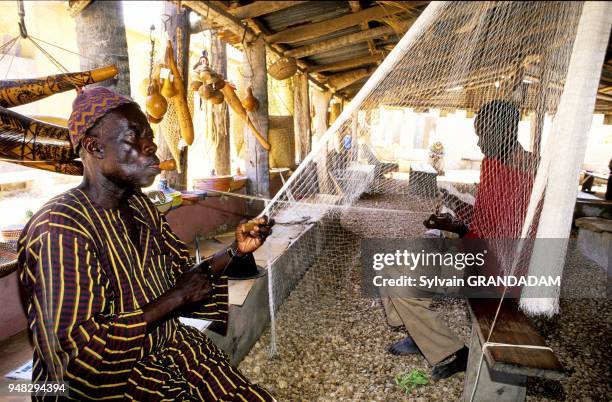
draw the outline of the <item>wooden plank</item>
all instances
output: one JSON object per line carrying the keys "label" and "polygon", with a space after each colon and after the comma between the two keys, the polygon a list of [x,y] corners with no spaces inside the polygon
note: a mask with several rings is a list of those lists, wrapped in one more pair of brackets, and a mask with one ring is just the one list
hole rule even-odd
{"label": "wooden plank", "polygon": [[[391,35],[395,35],[396,33],[390,26],[383,26],[381,27],[375,28],[335,38],[324,40],[311,45],[302,46],[297,48],[286,51],[285,55],[297,58],[301,58],[333,50],[353,44],[365,41],[368,39]],[[416,18],[412,18],[400,21],[398,25],[401,27],[404,33],[416,20]]]}
{"label": "wooden plank", "polygon": [[233,8],[229,8],[229,12],[235,17],[242,20],[243,19],[252,18],[267,14],[307,2],[305,1],[255,1],[252,3],[244,6]]}
{"label": "wooden plank", "polygon": [[384,52],[372,55],[367,55],[365,56],[328,64],[309,68],[308,71],[310,73],[315,73],[325,71],[332,71],[343,70],[358,67],[366,64],[379,63],[385,56]]}
{"label": "wooden plank", "polygon": [[375,6],[355,13],[349,14],[336,18],[315,23],[306,24],[275,33],[266,37],[266,41],[270,43],[293,43],[312,39],[372,20],[376,20],[405,12],[404,9]]}
{"label": "wooden plank", "polygon": [[[530,349],[515,347],[500,347],[492,346],[485,349],[485,357],[492,370],[508,373],[547,378],[552,379],[561,379],[565,377],[564,370],[558,359],[552,351],[543,349]],[[517,345],[528,345],[546,347],[545,341],[531,322],[518,308],[516,302],[510,299],[505,299],[495,324],[494,330],[489,342]],[[498,305],[499,299],[469,299],[469,304],[473,320],[483,345],[488,337]]]}

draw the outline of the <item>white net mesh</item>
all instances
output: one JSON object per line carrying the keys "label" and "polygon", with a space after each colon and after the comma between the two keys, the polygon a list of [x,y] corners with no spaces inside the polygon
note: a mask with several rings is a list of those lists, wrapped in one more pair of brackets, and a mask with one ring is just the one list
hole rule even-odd
{"label": "white net mesh", "polygon": [[[269,275],[271,308],[274,313],[305,273],[317,279],[307,282],[319,291],[353,291],[359,264],[359,240],[363,238],[421,238],[426,230],[422,222],[445,207],[452,222],[466,224],[468,237],[490,239],[489,247],[496,248],[498,268],[506,272],[517,269],[515,247],[494,239],[514,239],[535,236],[543,196],[531,198],[532,188],[540,163],[546,152],[555,153],[554,145],[541,150],[542,136],[554,137],[556,133],[545,129],[545,122],[556,114],[562,96],[583,6],[582,2],[443,2],[430,5],[319,142],[265,211],[279,223],[272,239],[286,240],[281,251],[271,250],[272,267]],[[428,164],[429,151],[424,152],[424,157],[402,162],[381,160],[379,151],[390,153],[407,143],[420,145],[425,151],[438,141],[446,148],[445,156],[452,154],[452,147],[463,147],[470,155],[485,155],[483,159],[464,169],[455,163],[445,163],[442,177],[439,157],[433,167]],[[458,112],[462,115],[456,119],[474,126],[468,135],[437,130],[424,128],[423,115],[438,120],[448,113]],[[519,124],[528,124],[528,138],[519,141]],[[526,225],[525,218],[531,202],[534,217]],[[393,124],[393,111],[399,111],[401,117]],[[386,149],[377,145],[390,136]],[[529,117],[531,121],[522,123],[521,117]],[[590,114],[591,110],[575,112]],[[585,137],[586,131],[575,135]]]}

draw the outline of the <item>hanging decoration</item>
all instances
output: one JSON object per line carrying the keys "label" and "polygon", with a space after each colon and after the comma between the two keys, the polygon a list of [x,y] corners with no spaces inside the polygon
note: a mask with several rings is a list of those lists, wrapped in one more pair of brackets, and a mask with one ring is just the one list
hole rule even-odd
{"label": "hanging decoration", "polygon": [[201,98],[207,100],[213,104],[219,104],[225,101],[236,115],[246,123],[264,149],[269,151],[271,147],[269,143],[261,134],[249,118],[248,111],[254,111],[258,108],[259,104],[258,100],[254,97],[251,91],[245,100],[246,104],[244,106],[236,94],[234,85],[225,80],[223,76],[219,74],[210,68],[205,50],[199,60],[194,67],[194,76],[199,77],[193,81],[197,84],[191,83],[190,88],[197,87]]}

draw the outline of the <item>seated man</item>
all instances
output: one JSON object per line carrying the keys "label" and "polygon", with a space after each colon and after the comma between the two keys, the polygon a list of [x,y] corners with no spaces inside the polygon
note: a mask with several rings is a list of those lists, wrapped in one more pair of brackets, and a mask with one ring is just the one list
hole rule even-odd
{"label": "seated man", "polygon": [[227,266],[241,263],[241,259],[258,248],[270,233],[273,223],[262,217],[252,231],[246,232],[244,223],[237,227],[235,243],[228,249],[220,251],[192,269],[186,246],[175,236],[164,218],[139,188],[151,185],[156,175],[160,173],[152,131],[144,114],[134,102],[103,87],[84,90],[76,98],[69,121],[71,140],[84,165],[84,176],[81,185],[52,199],[33,216],[24,230],[18,246],[20,277],[27,296],[29,325],[32,331],[34,344],[33,382],[64,381],[69,383],[70,397],[79,400],[87,399],[269,401],[274,399],[267,391],[248,382],[239,371],[230,366],[226,356],[200,331],[180,324],[177,312],[214,321],[224,333],[228,318],[227,278],[223,273]]}
{"label": "seated man", "polygon": [[[510,103],[503,101],[493,101],[481,107],[474,121],[479,146],[485,156],[482,163],[479,189],[474,207],[465,203],[456,197],[444,192],[444,197],[452,203],[453,208],[459,216],[470,223],[455,219],[447,215],[432,215],[423,223],[427,228],[438,229],[456,233],[463,237],[490,238],[519,238],[531,192],[534,170],[537,165],[537,159],[523,149],[518,141],[518,124],[520,116],[519,111]],[[449,329],[430,307],[431,299],[417,295],[413,298],[391,298],[384,301],[388,321],[390,325],[404,325],[410,336],[389,346],[392,354],[422,353],[433,366],[432,379],[436,380],[450,376],[465,369],[467,365],[468,349]]]}

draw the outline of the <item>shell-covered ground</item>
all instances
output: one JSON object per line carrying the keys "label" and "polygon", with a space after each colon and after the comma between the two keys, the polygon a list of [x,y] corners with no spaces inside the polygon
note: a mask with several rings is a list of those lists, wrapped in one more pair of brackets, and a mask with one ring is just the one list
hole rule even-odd
{"label": "shell-covered ground", "polygon": [[[336,217],[339,224],[333,229],[326,252],[318,258],[278,310],[276,323],[277,357],[269,358],[271,330],[265,332],[242,362],[239,367],[250,380],[267,388],[281,401],[454,401],[462,399],[464,373],[417,388],[407,394],[393,381],[396,375],[419,368],[429,374],[431,368],[421,355],[393,356],[386,351],[389,344],[404,337],[405,331],[388,327],[380,300],[361,294],[358,249],[362,237],[405,237],[423,234],[422,223],[431,203],[394,196],[376,196],[358,202],[355,208],[345,210]],[[527,401],[612,401],[612,377],[610,371],[612,335],[612,308],[607,299],[561,299],[561,314],[551,319],[534,319],[536,325],[567,371],[567,378],[560,381],[529,379],[527,389]],[[464,300],[452,298],[437,298],[433,304],[457,336],[467,343],[469,339],[471,321]],[[576,274],[585,267],[578,261],[567,265],[564,276],[570,280],[577,277],[595,281],[601,276]],[[406,203],[410,203],[410,213],[390,212],[376,212],[375,209],[406,210]]]}

